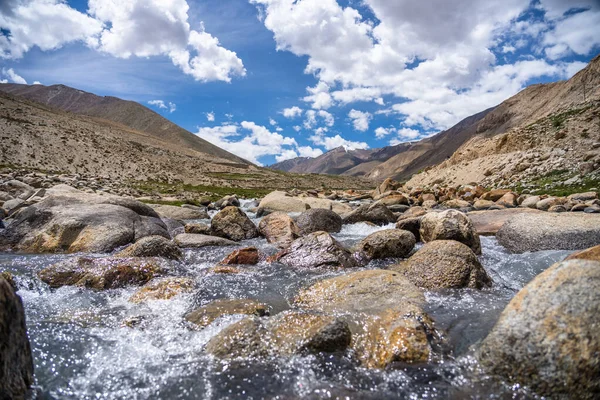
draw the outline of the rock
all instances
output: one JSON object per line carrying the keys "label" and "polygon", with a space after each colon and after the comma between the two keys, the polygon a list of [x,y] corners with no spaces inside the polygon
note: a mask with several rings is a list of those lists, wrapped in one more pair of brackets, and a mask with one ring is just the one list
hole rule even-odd
{"label": "rock", "polygon": [[300,199],[307,205],[307,209],[313,209],[318,208],[322,209],[331,210],[338,214],[344,214],[348,213],[352,211],[352,207],[346,204],[340,202],[332,201],[327,199],[310,197],[304,197]]}
{"label": "rock", "polygon": [[216,265],[216,266],[209,268],[207,272],[215,274],[238,274],[242,272],[241,268],[231,266],[223,265]]}
{"label": "rock", "polygon": [[421,219],[420,234],[422,241],[426,243],[437,240],[455,240],[465,244],[471,248],[477,254],[481,254],[481,246],[479,236],[475,230],[471,221],[464,213],[454,210],[448,210],[438,213],[428,213]]}
{"label": "rock", "polygon": [[223,260],[218,264],[225,265],[256,265],[259,261],[259,251],[254,247],[249,247],[245,248],[239,249],[230,254]]}
{"label": "rock", "polygon": [[596,205],[592,205],[592,206],[587,207],[584,209],[584,213],[589,214],[593,214],[600,213],[600,206]]}
{"label": "rock", "polygon": [[303,212],[310,208],[305,202],[297,198],[289,196],[284,192],[278,191],[270,193],[262,199],[259,205],[259,209],[264,209],[268,210],[272,212],[278,211],[285,212]]}
{"label": "rock", "polygon": [[452,240],[437,240],[426,244],[407,260],[390,267],[391,270],[398,272],[404,276],[417,286],[427,289],[451,288],[456,289],[466,287],[480,289],[487,286],[492,286],[490,278],[471,249],[462,243]]}
{"label": "rock", "polygon": [[[422,203],[422,207],[427,210],[435,208],[438,204],[436,201],[431,200],[427,200]],[[452,208],[451,206],[450,208]]]}
{"label": "rock", "polygon": [[5,211],[10,215],[17,211],[18,209],[31,205],[25,201],[16,197],[15,199],[9,200],[5,202],[2,206]]}
{"label": "rock", "polygon": [[421,217],[405,217],[403,214],[398,220],[396,224],[396,229],[401,230],[409,231],[414,235],[417,242],[421,241],[420,234],[420,229]]}
{"label": "rock", "polygon": [[6,192],[14,197],[26,197],[24,198],[30,197],[33,192],[35,192],[35,188],[23,182],[14,179],[6,182],[0,185],[0,190]]}
{"label": "rock", "polygon": [[378,202],[385,205],[386,206],[400,205],[404,205],[408,206],[409,205],[409,201],[407,197],[401,194],[393,194],[388,196],[381,198],[383,199],[378,200]]}
{"label": "rock", "polygon": [[188,233],[178,235],[174,238],[174,242],[181,248],[199,248],[211,246],[230,246],[237,245],[237,243],[233,241],[220,237],[197,234],[186,234]]}
{"label": "rock", "polygon": [[567,209],[562,205],[554,205],[548,209],[548,212],[567,212]]}
{"label": "rock", "polygon": [[235,196],[226,196],[214,203],[215,208],[219,210],[229,206],[240,207],[240,203],[237,197]]}
{"label": "rock", "polygon": [[516,295],[502,313],[498,321],[479,349],[478,357],[484,367],[493,374],[501,376],[511,382],[528,386],[541,396],[588,399],[596,398],[600,390],[600,363],[597,358],[600,353],[600,335],[598,329],[600,325],[600,262],[585,260],[571,260],[555,264],[535,278]]}
{"label": "rock", "polygon": [[528,208],[523,209],[521,208],[516,208],[512,209],[479,211],[474,211],[467,214],[470,219],[477,234],[481,236],[492,236],[496,235],[499,229],[511,218],[517,218],[521,215],[542,213],[542,211]]}
{"label": "rock", "polygon": [[162,274],[165,270],[164,265],[159,259],[147,258],[126,258],[112,257],[100,258],[74,257],[50,266],[39,272],[39,278],[53,288],[65,286],[81,286],[97,290],[110,289],[131,285],[143,285],[153,278]]}
{"label": "rock", "polygon": [[170,237],[174,237],[178,235],[179,234],[185,233],[185,227],[183,223],[179,220],[176,220],[168,218],[161,218],[161,220],[164,224],[165,225],[170,236]]}
{"label": "rock", "polygon": [[391,309],[404,314],[410,305],[420,306],[425,303],[425,298],[422,290],[418,288],[398,272],[377,269],[360,271],[320,281],[301,291],[295,299],[295,304],[302,308],[328,313],[353,313],[378,314]]}
{"label": "rock", "polygon": [[576,252],[568,256],[565,261],[569,260],[578,259],[594,261],[600,262],[600,245]]}
{"label": "rock", "polygon": [[373,197],[375,197],[382,194],[396,189],[399,185],[399,184],[390,178],[386,178],[375,190],[373,193]]}
{"label": "rock", "polygon": [[520,215],[507,221],[498,232],[496,236],[499,243],[510,251],[516,253],[546,250],[580,250],[600,244],[600,216],[571,213],[541,213]]}
{"label": "rock", "polygon": [[495,202],[499,200],[503,196],[511,191],[507,189],[496,189],[485,193],[479,197],[482,200],[487,200]]}
{"label": "rock", "polygon": [[32,253],[63,252],[79,252],[108,253],[119,247],[136,241],[146,236],[157,235],[170,238],[165,225],[151,208],[140,202],[114,196],[103,196],[86,194],[78,191],[65,195],[48,197],[38,203],[20,210],[14,214],[9,227],[0,234],[0,248],[13,248],[20,251]]}
{"label": "rock", "polygon": [[194,281],[189,278],[179,278],[169,277],[163,279],[151,281],[138,290],[130,297],[129,301],[133,303],[140,303],[149,300],[167,300],[179,294],[192,291],[194,286]]}
{"label": "rock", "polygon": [[454,209],[459,209],[469,207],[471,204],[468,202],[463,200],[455,199],[450,199],[452,200],[445,201],[443,204],[444,207]]}
{"label": "rock", "polygon": [[573,212],[584,212],[585,209],[589,207],[588,205],[581,203],[583,204],[577,204],[572,207],[570,211]]}
{"label": "rock", "polygon": [[196,234],[209,235],[211,230],[210,226],[205,224],[199,223],[187,223],[184,228],[184,232],[187,233],[192,234]]}
{"label": "rock", "polygon": [[598,196],[596,192],[587,192],[585,193],[579,193],[573,194],[567,197],[569,201],[584,201],[582,202],[593,200],[598,198]]}
{"label": "rock", "polygon": [[161,205],[149,204],[161,217],[179,220],[207,219],[211,218],[205,210],[198,210],[187,208],[175,206],[165,205]]}
{"label": "rock", "polygon": [[594,163],[590,162],[586,162],[580,164],[578,169],[581,176],[584,176],[589,174],[593,172],[595,169]]}
{"label": "rock", "polygon": [[563,201],[561,199],[554,197],[551,197],[541,200],[537,203],[536,204],[536,208],[539,210],[546,211],[553,206],[562,204]]}
{"label": "rock", "polygon": [[7,192],[3,191],[0,191],[0,203],[5,202],[9,200],[12,200],[14,197]]}
{"label": "rock", "polygon": [[254,224],[243,211],[236,207],[230,206],[231,207],[226,207],[214,216],[211,222],[211,230],[214,235],[229,239],[235,241],[239,241],[258,237],[258,230]]}
{"label": "rock", "polygon": [[371,222],[380,225],[386,225],[396,221],[394,214],[384,205],[380,203],[375,203],[371,205],[366,204],[359,207],[350,213],[343,217],[343,224],[352,224],[360,222]]}
{"label": "rock", "polygon": [[117,257],[161,257],[173,260],[179,260],[183,257],[181,251],[177,245],[171,241],[161,236],[146,236],[114,255]]}
{"label": "rock", "polygon": [[394,213],[404,213],[411,208],[407,205],[390,205],[392,206],[387,206],[389,210],[393,212]]}
{"label": "rock", "polygon": [[513,208],[518,206],[518,202],[517,201],[518,195],[512,192],[507,192],[509,193],[504,194],[500,199],[495,202],[498,205],[505,206],[503,207],[509,208]]}
{"label": "rock", "polygon": [[315,232],[322,231],[333,233],[340,232],[342,227],[342,218],[336,213],[330,210],[315,208],[303,212],[296,220],[296,224],[300,230],[300,234],[304,235]]}
{"label": "rock", "polygon": [[495,203],[491,201],[487,200],[478,200],[474,202],[473,207],[477,210],[486,210],[495,205]]}
{"label": "rock", "polygon": [[541,201],[541,200],[540,196],[533,196],[526,198],[520,205],[521,207],[535,209],[537,208],[537,203]]}
{"label": "rock", "polygon": [[280,248],[287,248],[296,239],[300,236],[300,231],[297,225],[290,216],[282,212],[276,212],[263,217],[258,226],[259,233],[266,238],[268,242],[273,244]]}
{"label": "rock", "polygon": [[205,348],[206,352],[220,359],[227,359],[250,358],[254,359],[261,358],[266,358],[272,353],[273,349],[269,345],[271,338],[267,329],[259,318],[255,317],[241,319],[242,320],[227,327],[210,339]]}
{"label": "rock", "polygon": [[201,328],[208,326],[217,319],[227,315],[236,315],[240,314],[247,315],[255,315],[261,317],[269,314],[269,308],[267,305],[251,299],[221,299],[214,301],[191,312],[185,315],[185,319]]}
{"label": "rock", "polygon": [[416,240],[414,236],[411,232],[405,230],[390,229],[374,232],[361,241],[357,247],[358,256],[367,260],[389,258],[403,258],[408,256],[416,244]]}
{"label": "rock", "polygon": [[357,267],[358,263],[350,251],[345,248],[327,232],[315,232],[295,240],[290,246],[274,256],[272,260],[294,268],[348,268]]}
{"label": "rock", "polygon": [[0,399],[25,399],[28,390],[33,383],[33,375],[34,369],[32,353],[27,333],[24,308],[21,299],[16,293],[16,291],[10,283],[0,275]]}

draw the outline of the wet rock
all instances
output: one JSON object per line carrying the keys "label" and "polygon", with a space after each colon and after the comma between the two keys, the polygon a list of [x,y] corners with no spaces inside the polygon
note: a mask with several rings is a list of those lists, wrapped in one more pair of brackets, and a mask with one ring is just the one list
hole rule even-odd
{"label": "wet rock", "polygon": [[206,346],[205,351],[210,354],[220,359],[254,358],[266,358],[273,352],[272,348],[268,345],[271,338],[267,329],[259,318],[255,317],[241,319],[242,320],[227,327],[220,332],[209,341]]}
{"label": "wet rock", "polygon": [[211,227],[208,225],[200,223],[187,223],[184,228],[184,232],[190,234],[195,234],[210,235]]}
{"label": "wet rock", "polygon": [[358,263],[349,250],[345,248],[327,232],[315,232],[295,240],[290,246],[274,256],[273,260],[294,268],[350,268],[358,266]]}
{"label": "wet rock", "polygon": [[214,203],[215,208],[219,210],[229,206],[240,207],[240,203],[237,197],[235,196],[226,196]]}
{"label": "wet rock", "polygon": [[183,257],[181,251],[177,245],[171,241],[161,236],[148,236],[139,240],[116,254],[114,255],[117,257],[161,257],[173,260],[179,260]]}
{"label": "wet rock", "polygon": [[208,214],[205,210],[198,210],[176,206],[164,205],[156,205],[152,204],[150,205],[161,217],[179,220],[204,219],[208,219],[210,218]]}
{"label": "wet rock", "polygon": [[517,294],[501,314],[500,318],[478,351],[478,357],[484,367],[493,374],[498,375],[511,382],[526,385],[544,397],[594,399],[600,391],[600,363],[597,358],[600,353],[600,335],[597,330],[600,325],[600,263],[586,260],[572,260],[555,264],[538,276]]}
{"label": "wet rock", "polygon": [[259,261],[259,252],[257,248],[253,247],[249,247],[236,250],[227,256],[218,264],[225,265],[238,265],[242,264],[247,265],[256,265]]}
{"label": "wet rock", "polygon": [[565,261],[569,260],[578,259],[594,261],[600,262],[600,245],[576,252],[568,256]]}
{"label": "wet rock", "polygon": [[183,223],[179,220],[176,220],[168,218],[161,218],[161,220],[164,224],[165,225],[170,236],[170,237],[174,237],[180,234],[185,232],[185,228]]}
{"label": "wet rock", "polygon": [[448,210],[438,213],[428,213],[421,219],[420,234],[422,241],[426,243],[437,240],[455,240],[465,244],[471,248],[477,254],[481,254],[481,246],[479,236],[475,230],[471,221],[464,213],[454,210]]}
{"label": "wet rock", "polygon": [[476,256],[468,246],[453,240],[438,240],[426,244],[407,260],[389,268],[401,274],[417,286],[427,289],[454,288],[475,288],[480,289],[487,286],[491,286],[491,280]]}
{"label": "wet rock", "polygon": [[201,328],[208,326],[217,319],[227,315],[236,315],[240,314],[247,315],[253,315],[261,317],[269,314],[269,308],[266,304],[250,299],[221,299],[214,301],[191,312],[186,315],[185,319]]}
{"label": "wet rock", "polygon": [[380,225],[386,225],[396,221],[394,214],[384,205],[380,203],[375,203],[371,205],[366,204],[360,206],[356,209],[343,217],[343,224],[351,224],[361,222],[371,222]]}
{"label": "wet rock", "polygon": [[165,225],[154,211],[142,203],[133,200],[110,196],[91,195],[80,192],[62,196],[50,196],[38,203],[20,210],[11,218],[10,226],[0,234],[0,248],[13,248],[20,251],[32,253],[63,252],[81,252],[108,253],[119,247],[136,241],[146,236],[157,235],[170,238]]}
{"label": "wet rock", "polygon": [[235,241],[239,241],[258,237],[258,230],[254,224],[243,211],[236,207],[230,206],[231,207],[226,207],[214,216],[211,222],[211,230],[214,235]]}
{"label": "wet rock", "polygon": [[300,234],[304,235],[315,232],[322,231],[333,233],[340,232],[342,225],[342,218],[336,213],[330,210],[315,208],[303,212],[296,220],[296,224],[300,230]]}
{"label": "wet rock", "polygon": [[209,268],[208,271],[209,273],[218,274],[238,274],[242,272],[240,268],[228,265],[216,265],[216,266]]}
{"label": "wet rock", "polygon": [[396,224],[396,229],[401,230],[409,231],[414,235],[417,242],[421,241],[420,234],[420,229],[421,217],[405,217],[403,214],[398,220]]}
{"label": "wet rock", "polygon": [[468,217],[470,218],[474,228],[478,235],[483,236],[492,236],[496,235],[498,231],[506,222],[512,218],[517,218],[521,215],[542,213],[542,211],[528,208],[516,208],[514,209],[495,210],[477,211],[468,213]]}
{"label": "wet rock", "polygon": [[580,250],[600,244],[600,216],[588,215],[577,213],[541,213],[520,215],[507,221],[498,232],[496,236],[500,244],[512,252],[517,253],[545,250]]}
{"label": "wet rock", "polygon": [[126,258],[112,257],[100,258],[74,257],[48,267],[39,272],[40,279],[51,287],[56,288],[64,286],[81,286],[97,290],[113,289],[129,285],[142,285],[148,282],[153,278],[162,274],[165,269],[165,264],[158,259],[148,258]]}
{"label": "wet rock", "polygon": [[14,287],[0,274],[0,399],[25,399],[27,391],[33,382],[33,361],[31,349],[27,334],[24,309],[21,299],[16,293]]}
{"label": "wet rock", "polygon": [[129,301],[133,303],[139,303],[150,300],[167,300],[179,294],[192,291],[194,286],[194,281],[189,278],[183,278],[169,277],[158,280],[154,280],[148,283],[138,290],[130,297]]}
{"label": "wet rock", "polygon": [[377,314],[390,309],[402,313],[406,312],[409,305],[421,306],[426,301],[422,290],[418,288],[402,275],[394,271],[382,270],[365,270],[320,281],[300,292],[295,300],[295,304],[304,309],[316,310],[327,313],[354,313]]}
{"label": "wet rock", "polygon": [[300,236],[300,231],[297,225],[290,216],[282,212],[276,212],[263,217],[258,226],[259,233],[266,238],[268,242],[273,244],[280,248],[287,248],[296,239]]}
{"label": "wet rock", "polygon": [[414,236],[411,232],[405,230],[389,229],[372,233],[360,242],[357,247],[357,252],[360,258],[364,258],[367,260],[389,258],[403,258],[408,256],[416,244],[416,240]]}
{"label": "wet rock", "polygon": [[197,234],[188,234],[186,233],[178,235],[174,238],[174,242],[181,248],[199,248],[211,246],[233,246],[238,244],[233,241],[220,237]]}

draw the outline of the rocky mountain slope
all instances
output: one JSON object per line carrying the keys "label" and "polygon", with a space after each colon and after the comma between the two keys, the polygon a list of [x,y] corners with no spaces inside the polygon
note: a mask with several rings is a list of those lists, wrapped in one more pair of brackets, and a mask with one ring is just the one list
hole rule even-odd
{"label": "rocky mountain slope", "polygon": [[0,84],[0,91],[8,93],[65,111],[114,122],[136,131],[140,131],[165,141],[203,153],[244,164],[249,164],[246,160],[232,154],[212,144],[171,122],[152,110],[136,102],[123,100],[115,97],[107,96],[100,96],[63,85],[54,85],[50,86],[38,85]]}
{"label": "rocky mountain slope", "polygon": [[456,185],[477,182],[485,186],[504,187],[535,190],[557,188],[565,186],[597,187],[600,175],[600,55],[584,69],[567,81],[530,86],[501,104],[478,123],[477,134],[465,143],[447,160],[438,165],[412,177],[406,185],[413,186],[440,184]]}
{"label": "rocky mountain slope", "polygon": [[75,175],[86,177],[97,177],[124,185],[140,184],[160,190],[167,184],[171,184],[170,190],[199,187],[219,189],[226,187],[243,189],[312,188],[318,187],[339,188],[367,188],[369,184],[351,177],[303,175],[289,174],[260,168],[222,151],[227,158],[199,151],[197,146],[189,147],[181,142],[159,137],[155,134],[133,129],[122,124],[103,119],[66,112],[0,91],[0,166]]}

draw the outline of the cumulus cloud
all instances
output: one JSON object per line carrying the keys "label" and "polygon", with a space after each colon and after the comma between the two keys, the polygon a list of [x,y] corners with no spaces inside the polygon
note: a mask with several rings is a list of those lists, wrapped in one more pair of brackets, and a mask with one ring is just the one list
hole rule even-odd
{"label": "cumulus cloud", "polygon": [[334,116],[330,113],[324,110],[307,110],[305,113],[305,120],[303,124],[306,129],[311,129],[315,127],[319,122],[319,121],[329,127],[333,126],[335,122]]}
{"label": "cumulus cloud", "polygon": [[262,126],[250,121],[244,121],[239,124],[228,124],[220,126],[210,127],[202,127],[198,129],[197,135],[212,143],[245,159],[258,165],[263,165],[258,159],[264,156],[274,156],[282,161],[287,157],[291,158],[299,156],[296,154],[292,156],[293,147],[297,147],[297,143],[294,138],[285,137],[278,133],[269,131],[266,127]]}
{"label": "cumulus cloud", "polygon": [[191,29],[188,19],[189,6],[186,0],[129,0],[124,2],[119,0],[89,0],[87,13],[79,12],[61,0],[18,0],[3,3],[3,11],[0,15],[0,28],[9,33],[0,36],[0,58],[18,59],[35,46],[45,51],[57,49],[68,43],[82,42],[90,47],[119,58],[162,56],[168,56],[177,67],[198,81],[221,81],[230,82],[233,76],[244,76],[246,72],[242,60],[237,57],[236,53],[221,46],[218,39],[206,32],[201,23],[199,30]]}
{"label": "cumulus cloud", "polygon": [[327,128],[322,127],[315,130],[314,134],[310,136],[309,140],[314,144],[318,146],[323,146],[327,150],[331,150],[339,147],[343,147],[347,150],[365,149],[369,148],[368,144],[364,142],[351,141],[343,138],[338,133],[334,136],[327,136],[328,130]]}
{"label": "cumulus cloud", "polygon": [[165,101],[161,100],[150,100],[152,101],[148,101],[148,104],[152,105],[160,109],[168,110],[171,114],[172,113],[177,110],[176,109],[176,104],[171,102],[165,103]]}
{"label": "cumulus cloud", "polygon": [[283,150],[281,154],[275,157],[277,162],[280,162],[298,157],[298,153],[295,151],[291,149],[286,149],[288,150]]}
{"label": "cumulus cloud", "polygon": [[292,106],[294,107],[283,109],[282,114],[285,118],[289,118],[292,119],[298,117],[302,115],[303,111],[302,109],[296,106]]}
{"label": "cumulus cloud", "polygon": [[309,146],[301,146],[296,148],[300,156],[302,157],[315,158],[323,154],[322,150],[318,148],[313,148]]}
{"label": "cumulus cloud", "polygon": [[2,68],[2,75],[6,78],[1,81],[0,82],[3,83],[8,83],[8,82],[20,84],[27,84],[27,81],[21,76],[16,73],[12,68],[6,69],[7,68]]}
{"label": "cumulus cloud", "polygon": [[352,120],[355,130],[364,132],[368,130],[370,122],[372,118],[372,114],[367,112],[363,112],[353,109],[347,114]]}
{"label": "cumulus cloud", "polygon": [[215,113],[213,112],[208,112],[206,113],[205,113],[207,120],[207,121],[212,122],[216,121],[215,120]]}

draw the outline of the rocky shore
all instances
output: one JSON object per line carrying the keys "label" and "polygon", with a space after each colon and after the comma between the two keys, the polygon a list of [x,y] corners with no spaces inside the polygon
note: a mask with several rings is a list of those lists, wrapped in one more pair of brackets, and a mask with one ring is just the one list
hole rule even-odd
{"label": "rocky shore", "polygon": [[[569,260],[557,263],[535,278],[514,297],[486,339],[472,350],[486,372],[503,382],[525,385],[541,396],[595,398],[600,392],[598,384],[600,343],[600,256],[600,202],[597,191],[558,197],[520,194],[507,190],[487,190],[479,186],[406,188],[388,179],[373,191],[294,190],[273,192],[253,203],[233,195],[214,201],[179,206],[143,203],[132,196],[140,193],[87,182],[31,176],[20,179],[10,174],[0,180],[0,250],[13,254],[75,254],[43,268],[37,277],[51,288],[78,287],[82,290],[103,291],[127,287],[140,287],[129,300],[133,304],[173,299],[196,290],[196,281],[180,274],[186,252],[218,247],[229,248],[227,256],[211,268],[210,274],[240,274],[247,266],[265,263],[290,271],[331,271],[333,275],[297,289],[285,308],[250,298],[218,298],[189,310],[181,322],[198,334],[226,316],[245,315],[210,337],[203,351],[219,360],[261,360],[302,355],[340,354],[366,369],[392,369],[407,365],[435,364],[452,357],[453,351],[445,333],[427,311],[428,293],[447,290],[484,292],[496,284],[482,263],[481,235],[495,235],[499,243],[514,254],[544,250],[581,250]],[[24,311],[8,273],[0,279],[0,397],[22,398],[33,381],[32,355],[25,329]],[[345,226],[358,223],[385,227],[362,238],[351,248],[334,237]],[[274,250],[268,254],[246,243],[257,240],[268,242]],[[143,329],[143,321],[134,318],[123,322],[127,329]]]}

